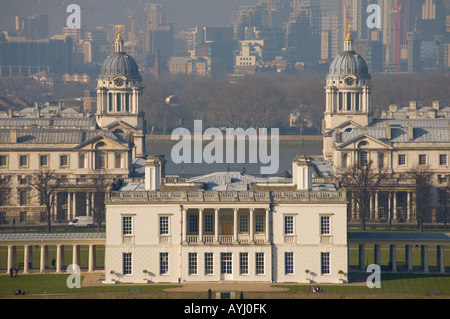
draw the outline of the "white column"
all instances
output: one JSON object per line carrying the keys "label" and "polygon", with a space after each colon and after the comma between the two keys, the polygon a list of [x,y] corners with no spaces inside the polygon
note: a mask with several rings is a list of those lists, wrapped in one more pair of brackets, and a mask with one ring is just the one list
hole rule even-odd
{"label": "white column", "polygon": [[201,207],[198,211],[199,219],[199,242],[202,243],[203,243],[203,213],[204,209],[202,208]]}
{"label": "white column", "polygon": [[374,219],[375,214],[374,213],[374,194],[372,191],[370,199],[370,208],[369,219]]}
{"label": "white column", "polygon": [[74,265],[78,265],[79,267],[79,245],[74,244],[73,246],[72,259],[72,264]]}
{"label": "white column", "polygon": [[375,192],[375,216],[378,221],[380,219],[379,210],[379,192]]}
{"label": "white column", "polygon": [[412,272],[413,271],[412,256],[412,245],[405,245],[405,261],[407,268],[408,272]]}
{"label": "white column", "polygon": [[184,242],[185,243],[187,239],[187,210],[183,208],[182,211],[182,242]]}
{"label": "white column", "polygon": [[219,209],[217,208],[214,209],[215,217],[214,215],[215,229],[215,242],[218,243],[219,241]]}
{"label": "white column", "polygon": [[86,216],[91,216],[90,209],[90,202],[89,204],[90,198],[90,193],[88,192],[86,192],[85,195],[86,212]]}
{"label": "white column", "polygon": [[270,241],[270,208],[266,208],[265,223],[265,234],[266,236],[265,241],[268,242]]}
{"label": "white column", "polygon": [[421,245],[421,258],[422,268],[423,272],[429,272],[429,267],[428,250],[428,245]]}
{"label": "white column", "polygon": [[15,246],[9,245],[8,248],[7,266],[6,274],[7,273],[9,273],[10,269],[15,267]]}
{"label": "white column", "polygon": [[381,266],[381,257],[380,246],[379,244],[375,244],[374,247],[374,264],[376,264],[380,266]]}
{"label": "white column", "polygon": [[392,272],[397,272],[397,268],[396,253],[396,244],[391,244],[390,247],[390,256],[391,268]]}
{"label": "white column", "polygon": [[398,220],[397,211],[397,192],[393,192],[393,215],[394,221],[397,221]]}
{"label": "white column", "polygon": [[238,209],[235,208],[234,210],[233,221],[233,227],[234,231],[233,236],[233,240],[234,242],[238,242]]}
{"label": "white column", "polygon": [[72,216],[74,219],[77,215],[76,208],[77,210],[77,200],[76,202],[77,196],[76,197],[77,193],[75,191],[73,194],[73,212]]}
{"label": "white column", "polygon": [[62,263],[62,252],[63,246],[61,245],[57,245],[56,248],[56,271],[57,273],[61,273]]}
{"label": "white column", "polygon": [[72,193],[68,191],[67,194],[67,217],[69,220],[70,222],[73,218],[72,217]]}
{"label": "white column", "polygon": [[29,245],[25,245],[24,248],[24,266],[23,273],[28,273],[29,271],[29,261],[30,257],[29,254],[30,252],[29,247],[30,247]]}
{"label": "white column", "polygon": [[254,208],[250,208],[249,211],[250,211],[249,218],[250,219],[249,223],[249,227],[250,227],[249,231],[250,239],[249,237],[250,242],[254,242]]}
{"label": "white column", "polygon": [[95,259],[95,245],[91,245],[93,244],[89,245],[89,253],[88,270],[89,272],[93,272],[94,271]]}
{"label": "white column", "polygon": [[407,222],[410,222],[411,220],[411,192],[408,191],[407,194],[407,209],[406,207],[407,213]]}
{"label": "white column", "polygon": [[45,272],[45,267],[46,251],[46,247],[45,245],[41,245],[40,250],[40,272],[43,273]]}
{"label": "white column", "polygon": [[359,266],[360,270],[365,270],[365,245],[363,244],[359,244]]}
{"label": "white column", "polygon": [[444,255],[445,257],[444,250],[444,245],[438,245],[437,248],[437,265],[440,273],[445,273],[445,260]]}

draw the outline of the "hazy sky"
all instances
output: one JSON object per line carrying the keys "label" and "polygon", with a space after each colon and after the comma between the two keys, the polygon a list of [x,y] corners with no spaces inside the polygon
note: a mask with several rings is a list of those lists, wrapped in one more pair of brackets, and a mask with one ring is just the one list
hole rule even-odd
{"label": "hazy sky", "polygon": [[[126,16],[127,12],[126,5],[133,11],[140,0],[70,0],[66,1],[60,0],[0,0],[0,29],[14,29],[14,20],[15,16],[30,16],[38,14],[49,14],[49,26],[51,34],[60,33],[62,24],[67,18],[69,14],[64,11],[70,3],[77,4],[82,8],[82,24],[89,25],[124,24],[129,25],[129,20]],[[157,0],[153,1],[147,0],[142,3],[158,3],[162,4],[169,20],[176,22],[178,30],[185,29],[191,26],[199,25],[212,26],[221,26],[229,25],[232,15],[232,11],[240,5],[248,5],[257,3],[257,0]],[[140,27],[143,20],[143,4],[135,17],[136,28]]]}

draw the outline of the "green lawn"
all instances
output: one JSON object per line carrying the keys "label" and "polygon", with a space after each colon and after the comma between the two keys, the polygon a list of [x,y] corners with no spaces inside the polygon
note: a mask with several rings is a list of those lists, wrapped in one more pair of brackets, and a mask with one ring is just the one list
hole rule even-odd
{"label": "green lawn", "polygon": [[[66,281],[70,275],[68,274],[30,274],[26,275],[21,274],[16,278],[12,278],[6,275],[0,275],[0,296],[11,295],[18,289],[25,290],[30,294],[56,294],[79,293],[111,293],[128,292],[130,286],[122,285],[109,285],[94,287],[89,287],[75,288],[71,289],[67,287]],[[177,287],[173,285],[147,285],[137,286],[133,285],[132,288],[141,288],[143,292],[159,292],[168,287]]]}
{"label": "green lawn", "polygon": [[[363,282],[363,285],[319,285],[323,288],[324,292],[333,293],[349,293],[366,294],[370,293],[397,294],[413,294],[424,295],[428,294],[428,290],[441,290],[443,295],[450,295],[450,275],[425,274],[399,274],[385,273],[381,272],[381,288],[368,288]],[[276,285],[289,288],[292,292],[309,292],[311,285]]]}
{"label": "green lawn", "polygon": [[[426,295],[429,290],[441,290],[443,295],[450,295],[450,275],[443,275],[431,274],[427,275],[419,274],[399,274],[381,273],[381,288],[369,288],[365,285],[321,285],[325,293],[371,294],[369,293]],[[66,284],[69,274],[32,274],[28,275],[20,275],[16,278],[11,278],[6,275],[0,275],[0,296],[11,295],[17,289],[27,290],[29,294],[50,294],[85,293],[114,293],[127,292],[131,286],[123,285],[108,285],[96,287],[68,288]],[[138,286],[132,285],[133,288],[141,288],[143,292],[159,292],[168,287],[176,287],[180,285],[142,285]],[[308,292],[311,285],[285,285],[293,292]]]}

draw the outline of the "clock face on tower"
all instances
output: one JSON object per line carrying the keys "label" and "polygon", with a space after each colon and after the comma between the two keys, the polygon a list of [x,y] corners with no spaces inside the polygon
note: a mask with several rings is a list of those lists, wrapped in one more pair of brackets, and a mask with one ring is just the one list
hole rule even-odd
{"label": "clock face on tower", "polygon": [[115,85],[120,87],[121,86],[124,84],[124,80],[121,78],[116,78],[115,77],[114,82]]}
{"label": "clock face on tower", "polygon": [[350,86],[354,84],[354,79],[350,77],[349,77],[345,79],[345,84],[349,86]]}

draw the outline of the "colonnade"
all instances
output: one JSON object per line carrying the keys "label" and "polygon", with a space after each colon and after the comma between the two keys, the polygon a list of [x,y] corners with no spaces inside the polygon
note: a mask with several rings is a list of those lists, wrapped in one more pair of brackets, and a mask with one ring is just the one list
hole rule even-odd
{"label": "colonnade", "polygon": [[[421,264],[419,272],[428,273],[430,272],[429,259],[429,244],[420,244],[420,260]],[[413,246],[418,249],[419,245],[409,244],[404,244],[405,254],[404,268],[403,271],[412,272],[414,271],[413,266]],[[397,255],[397,247],[401,244],[389,244],[389,262],[388,267],[389,271],[394,272],[399,271]],[[444,245],[436,245],[437,249],[437,269],[439,273],[445,273]],[[360,270],[365,271],[367,266],[365,252],[366,244],[358,244],[358,267]],[[373,263],[381,266],[381,244],[374,243],[373,246]]]}
{"label": "colonnade", "polygon": [[[94,192],[61,192],[56,194],[57,197],[63,196],[67,196],[66,200],[62,198],[57,198],[57,203],[67,203],[60,205],[54,205],[53,210],[53,220],[60,219],[63,217],[63,219],[70,221],[76,217],[84,214],[84,212],[86,216],[92,216],[91,206],[94,201]],[[66,216],[62,214],[62,209],[66,209]],[[65,208],[62,207],[66,204]]]}
{"label": "colonnade", "polygon": [[[393,192],[377,191],[372,194],[370,201],[370,213],[368,217],[371,220],[378,221],[382,219],[386,219],[388,220],[392,217],[393,221],[416,222],[415,212],[414,193],[411,191],[395,191]],[[360,218],[359,206],[353,197],[349,203],[350,207],[350,218],[353,220],[359,220]],[[402,205],[399,204],[398,195],[401,193],[406,194],[406,199]],[[385,193],[387,198],[386,203],[382,204],[380,202],[381,193]],[[401,216],[399,211],[400,207],[404,212],[404,216]],[[392,208],[393,216],[389,215]]]}
{"label": "colonnade", "polygon": [[[182,210],[183,237],[182,241],[185,243],[241,243],[265,243],[269,242],[269,226],[270,208],[263,208],[264,214],[264,231],[257,233],[255,215],[256,217],[256,208],[233,208],[233,218],[228,223],[233,229],[231,233],[226,233],[221,228],[225,222],[221,220],[221,216],[223,217],[224,212],[219,212],[225,209],[229,211],[229,208],[213,208],[214,212],[214,231],[210,234],[206,234],[204,222],[205,208],[195,208],[198,215],[198,231],[193,234],[189,231],[189,225],[188,214],[191,215],[193,209],[189,208],[189,214],[187,207]],[[239,228],[240,224],[239,217],[240,214],[247,214],[245,211],[248,211],[248,224],[247,231],[242,231]],[[262,215],[261,209],[258,209],[258,214]]]}
{"label": "colonnade", "polygon": [[[38,247],[40,251],[39,270],[42,274],[48,270],[53,270],[57,273],[65,272],[64,266],[65,252],[65,246],[72,246],[72,261],[68,264],[80,265],[81,259],[80,249],[82,245],[76,243],[69,245],[60,244],[50,245],[35,245],[28,243],[23,245],[23,267],[19,270],[25,274],[30,273],[33,268],[32,266],[33,262],[33,249]],[[11,244],[7,246],[7,261],[6,265],[7,267],[6,271],[8,274],[11,268],[15,269],[19,267],[20,262],[17,259],[17,247],[20,245],[13,245]],[[88,244],[88,272],[93,272],[96,265],[96,258],[97,244]],[[49,263],[49,246],[54,246],[56,249],[56,256],[54,265]]]}

